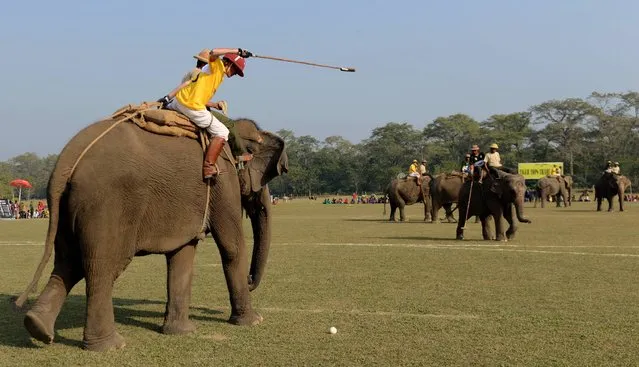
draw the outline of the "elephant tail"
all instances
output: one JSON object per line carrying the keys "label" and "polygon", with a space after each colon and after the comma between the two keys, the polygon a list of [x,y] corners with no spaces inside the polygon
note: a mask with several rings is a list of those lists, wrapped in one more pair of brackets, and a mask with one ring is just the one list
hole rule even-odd
{"label": "elephant tail", "polygon": [[49,207],[49,225],[45,243],[45,247],[43,255],[37,268],[32,280],[26,289],[15,301],[15,307],[21,310],[30,293],[34,291],[45,268],[51,257],[54,247],[54,242],[57,234],[60,211],[61,199],[67,185],[67,177],[56,173],[55,169],[49,181],[48,199]]}

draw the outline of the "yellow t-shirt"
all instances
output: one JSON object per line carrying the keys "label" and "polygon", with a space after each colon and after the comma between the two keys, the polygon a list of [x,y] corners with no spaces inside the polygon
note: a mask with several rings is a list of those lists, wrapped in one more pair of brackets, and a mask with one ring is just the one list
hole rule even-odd
{"label": "yellow t-shirt", "polygon": [[225,73],[225,69],[222,60],[218,58],[204,67],[201,72],[194,76],[192,83],[180,90],[176,96],[177,100],[184,106],[193,110],[206,110],[206,103],[210,101],[218,88],[222,84]]}
{"label": "yellow t-shirt", "polygon": [[409,170],[409,174],[412,173],[417,173],[418,171],[418,169],[417,164],[414,163],[410,165]]}

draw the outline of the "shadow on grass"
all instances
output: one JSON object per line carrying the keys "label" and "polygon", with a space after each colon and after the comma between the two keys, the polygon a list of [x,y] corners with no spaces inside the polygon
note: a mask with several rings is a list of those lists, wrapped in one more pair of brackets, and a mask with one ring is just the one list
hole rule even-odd
{"label": "shadow on grass", "polygon": [[[15,299],[15,295],[0,294],[0,341],[0,345],[27,348],[35,348],[39,346],[33,342],[23,325],[24,314],[35,301],[35,298],[31,298],[22,312],[15,310],[13,303]],[[163,312],[136,309],[131,307],[146,305],[164,305],[165,301],[134,299],[113,298],[115,323],[143,328],[151,331],[160,332],[164,316]],[[83,328],[85,323],[86,303],[86,297],[79,295],[68,296],[55,324],[56,333],[54,339],[55,343],[76,347],[81,347],[81,340],[72,340],[59,335],[56,331],[75,328]],[[191,320],[226,323],[227,319],[220,317],[190,315]],[[208,315],[219,315],[225,312],[203,307],[190,307],[191,311],[195,310]],[[157,320],[144,321],[139,318],[152,318]]]}
{"label": "shadow on grass", "polygon": [[345,218],[347,219],[343,219],[343,221],[350,222],[375,222],[379,223],[400,224],[414,224],[418,223],[425,224],[433,224],[430,222],[426,222],[422,220],[416,220],[418,219],[404,221],[404,222],[398,221],[400,220],[394,221],[390,221],[387,219],[380,219],[358,218]]}
{"label": "shadow on grass", "polygon": [[[425,241],[457,241],[454,236],[454,233],[452,237],[443,237],[445,238],[437,237],[420,236],[404,237],[395,236],[385,237],[368,237],[371,238],[379,239],[398,240],[402,240]],[[459,241],[457,242],[461,242],[463,241]]]}

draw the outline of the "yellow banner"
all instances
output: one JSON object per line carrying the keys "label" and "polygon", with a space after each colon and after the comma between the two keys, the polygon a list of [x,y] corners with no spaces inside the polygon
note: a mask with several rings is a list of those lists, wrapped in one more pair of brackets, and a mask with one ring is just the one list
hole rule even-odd
{"label": "yellow banner", "polygon": [[550,174],[551,170],[554,166],[558,166],[561,170],[561,174],[564,174],[563,162],[539,162],[535,163],[518,163],[518,173],[524,176],[525,179],[538,179],[546,176]]}

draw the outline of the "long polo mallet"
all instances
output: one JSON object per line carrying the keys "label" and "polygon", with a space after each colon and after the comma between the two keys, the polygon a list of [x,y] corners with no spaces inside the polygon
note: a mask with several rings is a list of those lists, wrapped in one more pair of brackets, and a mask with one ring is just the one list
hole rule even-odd
{"label": "long polo mallet", "polygon": [[355,72],[355,68],[334,66],[328,65],[309,62],[275,57],[259,55],[253,54],[252,57],[257,58],[266,59],[285,62],[301,64],[313,66],[326,68],[335,69],[345,72]]}
{"label": "long polo mallet", "polygon": [[462,228],[464,230],[466,229],[466,225],[468,220],[469,209],[472,196],[472,193],[474,180],[471,176],[471,181],[469,195],[466,211],[464,225]]}
{"label": "long polo mallet", "polygon": [[[462,229],[466,229],[466,225],[468,218],[470,204],[472,196],[473,185],[474,181],[474,174],[475,173],[471,174],[471,180],[469,196],[466,210],[464,226],[463,225]],[[483,170],[484,161],[479,161],[474,164],[475,168],[480,168],[478,169]],[[480,173],[480,181],[481,179],[481,171]]]}

